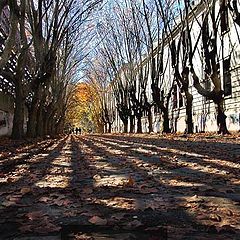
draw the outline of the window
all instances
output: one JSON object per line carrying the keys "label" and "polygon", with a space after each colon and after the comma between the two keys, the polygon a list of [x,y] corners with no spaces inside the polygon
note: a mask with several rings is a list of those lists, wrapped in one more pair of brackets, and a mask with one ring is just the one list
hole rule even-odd
{"label": "window", "polygon": [[224,95],[227,96],[232,94],[232,86],[231,81],[230,64],[230,57],[229,57],[223,60],[223,83],[224,91]]}
{"label": "window", "polygon": [[221,0],[220,3],[220,15],[221,21],[220,19],[221,23],[221,33],[224,34],[228,31],[229,31],[229,27],[228,12],[227,1],[225,0]]}

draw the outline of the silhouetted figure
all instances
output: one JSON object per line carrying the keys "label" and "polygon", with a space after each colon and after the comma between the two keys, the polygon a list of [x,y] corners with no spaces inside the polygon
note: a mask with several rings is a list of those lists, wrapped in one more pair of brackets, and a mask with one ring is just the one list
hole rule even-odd
{"label": "silhouetted figure", "polygon": [[81,128],[78,128],[78,131],[81,136]]}
{"label": "silhouetted figure", "polygon": [[75,132],[76,130],[76,134],[78,134],[78,128],[76,126]]}

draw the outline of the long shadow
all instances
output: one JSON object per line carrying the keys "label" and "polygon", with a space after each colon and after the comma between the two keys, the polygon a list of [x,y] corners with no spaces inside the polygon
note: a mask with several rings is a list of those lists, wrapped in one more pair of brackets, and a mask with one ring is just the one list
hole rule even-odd
{"label": "long shadow", "polygon": [[[236,197],[234,193],[233,195],[230,193],[225,193],[207,192],[201,192],[201,195],[204,196],[210,196],[219,197],[227,199],[236,200],[235,197]],[[131,151],[127,153],[128,157],[133,156],[143,160],[144,161],[146,161],[146,158],[141,158],[141,155],[139,154],[137,155]],[[186,187],[182,187],[181,190],[182,195],[184,196],[188,196],[189,192],[189,189]],[[102,141],[97,140],[99,139],[94,138],[94,142],[98,142],[98,141],[102,144],[106,146],[107,149],[110,149],[108,142],[105,141],[103,144]],[[174,186],[167,186],[168,191],[172,192],[174,190]],[[118,150],[120,149],[121,151],[121,147],[114,145],[114,149]],[[210,174],[208,174],[209,178],[216,178]],[[195,171],[192,171],[192,173],[196,175],[199,172]],[[111,156],[109,152],[104,153],[108,156]],[[185,172],[187,172],[190,170],[188,169],[184,169]],[[101,146],[97,145],[95,147],[102,148]],[[135,169],[136,173],[138,171],[136,167]],[[198,189],[194,191],[196,191],[196,193],[198,193]],[[193,194],[193,192],[190,192],[190,194]],[[171,178],[172,178],[172,176],[168,177]],[[130,163],[131,161],[127,162]],[[204,178],[203,181],[201,182],[204,182]],[[228,186],[229,188],[229,185]],[[174,195],[174,192],[173,193]],[[239,198],[238,199],[239,201]]]}
{"label": "long shadow", "polygon": [[[143,211],[141,210],[125,210],[129,215],[134,214],[142,221],[142,217],[146,212],[146,221],[143,220],[144,224],[148,224],[152,225],[157,224],[164,225],[168,225],[173,228],[182,227],[186,230],[186,226],[190,227],[194,226],[197,236],[193,234],[191,238],[185,238],[188,239],[198,239],[201,231],[206,231],[208,232],[207,236],[210,237],[210,232],[215,231],[213,226],[207,225],[203,225],[198,221],[195,218],[192,214],[188,212],[183,208],[181,203],[185,201],[178,198],[172,201],[176,195],[174,192],[174,187],[168,185],[157,194],[147,194],[149,198],[153,200],[160,195],[163,197],[164,195],[169,196],[169,193],[173,192],[172,199],[170,196],[168,200],[166,196],[165,202],[169,201],[169,206],[165,208],[158,210],[147,209]],[[118,165],[118,161],[112,161],[110,159],[119,158],[119,155],[114,154],[111,150],[121,150],[126,151],[126,145],[123,150],[121,147],[116,145],[112,147],[105,141],[103,142],[96,138],[92,139],[87,137],[83,137],[81,141],[90,148],[95,150],[95,155],[100,154],[106,162],[110,162],[113,166]],[[129,159],[127,162],[128,165],[132,165],[133,172],[142,175],[142,178],[149,179],[148,175],[144,169],[140,168],[130,161],[132,156],[141,159],[140,154],[137,155],[131,151],[128,151],[125,156],[120,157],[123,158]],[[131,189],[129,191],[129,195],[126,193],[129,189],[120,190],[119,192],[119,187],[106,187],[102,188],[98,188],[105,191],[115,191],[116,196],[120,196],[127,197],[125,196],[131,196],[137,200],[141,197],[143,197],[143,194],[139,195]],[[180,195],[189,197],[189,192],[187,188],[181,190]],[[155,185],[155,178],[150,180]],[[101,210],[104,203],[100,203]],[[107,200],[104,195],[103,193],[103,199]],[[102,197],[100,196],[95,194],[95,197]],[[177,238],[175,235],[176,239],[184,239],[182,238]],[[149,185],[149,181],[145,184]],[[108,206],[110,210],[112,206]],[[124,218],[126,222],[128,218]],[[232,235],[228,238],[231,239]],[[161,184],[158,181],[157,184]],[[204,209],[204,203],[203,205],[203,211]],[[152,220],[152,219],[154,219],[154,224]],[[192,193],[190,191],[190,196]],[[122,208],[121,211],[124,211]],[[117,211],[115,208],[115,212]]]}
{"label": "long shadow", "polygon": [[[136,192],[132,187],[127,190],[118,186],[95,186],[93,179],[93,175],[98,169],[92,165],[90,157],[99,155],[103,156],[100,162],[106,162],[115,169],[113,173],[117,175],[117,171],[121,171],[121,166],[118,165],[118,161],[109,161],[111,158],[116,156],[97,147],[93,141],[81,138],[78,144],[74,139],[72,142],[72,157],[73,177],[71,183],[73,189],[78,189],[79,193],[86,187],[95,189],[91,195],[95,200],[107,200],[114,197],[131,198],[136,200],[138,204],[138,199],[142,194],[137,190]],[[145,227],[145,228],[159,225],[164,226],[167,224],[174,223],[175,219],[167,211],[146,209],[144,210],[140,208],[136,209],[116,208],[113,206],[106,205],[100,201],[93,201],[87,196],[82,195],[81,200],[84,206],[88,206],[92,215],[96,214],[109,219],[116,214],[124,213],[124,218],[115,222],[116,226],[122,227],[133,221],[134,216],[141,220]],[[69,221],[69,219],[63,228],[69,231],[74,230],[70,228],[78,226],[80,227],[76,229],[83,229],[86,224],[86,218],[84,222],[82,218],[74,218]],[[178,210],[175,215],[178,216],[178,220],[188,219],[188,223],[192,222],[191,216],[183,211]],[[76,176],[82,175],[82,170],[86,171],[86,167],[92,174],[92,176],[87,175],[85,179],[80,179]],[[139,170],[142,180],[146,179],[147,175],[144,171]],[[108,174],[108,171],[103,169],[97,173],[103,175]],[[80,148],[80,144],[89,150],[90,148],[89,154]],[[143,231],[143,227],[141,227],[134,230]],[[152,195],[150,199],[154,200]],[[154,216],[154,222],[151,220]]]}
{"label": "long shadow", "polygon": [[[25,149],[19,153],[20,152],[13,152],[8,155],[7,158],[5,157],[0,158],[0,172],[3,173],[7,173],[13,171],[16,166],[19,165],[23,164],[25,163],[35,155],[42,153],[45,148],[49,148],[54,143],[52,139],[49,143],[49,141],[42,141],[39,145],[39,143],[32,145],[29,149],[28,147],[27,152]],[[15,156],[17,155],[20,154],[23,156],[15,158],[17,157]]]}
{"label": "long shadow", "polygon": [[[166,158],[166,161],[162,161],[162,159],[159,159],[159,156],[155,157],[155,156],[150,157],[149,155],[145,156],[137,151],[131,149],[136,147],[134,146],[127,148],[128,150],[127,155],[130,156],[137,157],[143,161],[151,164],[153,163],[159,166],[171,171],[171,174],[166,175],[166,179],[167,178],[178,180],[179,175],[187,176],[189,179],[186,180],[197,183],[206,182],[205,179],[212,179],[211,186],[216,181],[217,183],[221,182],[225,187],[229,188],[234,187],[238,190],[240,190],[238,184],[231,184],[233,185],[226,184],[226,180],[224,176],[219,175],[215,175],[214,173],[203,172],[190,168],[187,166],[181,167],[183,166],[175,166],[174,162],[171,162],[168,157],[172,155],[172,152],[164,151],[164,154]],[[238,194],[236,194],[229,192],[228,193],[218,192],[216,188],[216,190],[203,192],[203,195],[219,197],[229,198],[233,200],[239,200]],[[108,141],[104,138],[105,143],[115,149],[118,150],[126,151],[126,147],[122,148],[118,141],[118,145],[112,143]],[[201,166],[201,158],[195,158],[197,163]],[[102,143],[101,138],[95,138],[95,141]],[[152,150],[151,148],[141,145],[145,149]],[[197,187],[195,191],[199,190]],[[175,156],[177,155],[175,152]],[[126,144],[126,142],[123,143]],[[206,183],[209,184],[209,182]],[[184,191],[184,186],[183,189]]]}
{"label": "long shadow", "polygon": [[[163,147],[167,149],[161,149],[162,145],[159,147],[160,146],[155,146],[152,144],[147,143],[147,146],[143,139],[142,142],[133,142],[133,141],[130,143],[134,144],[135,149],[138,147],[142,147],[143,145],[144,149],[146,149],[150,151],[154,151],[152,150],[158,151],[163,157],[163,153],[169,154],[167,155],[170,156],[176,156],[176,151],[173,152],[169,150],[172,149],[179,151],[177,150],[180,150],[177,154],[180,158],[183,157],[186,159],[185,162],[189,162],[196,163],[202,166],[210,166],[214,168],[219,169],[219,168],[227,171],[231,171],[234,174],[240,174],[240,170],[238,167],[238,163],[235,163],[231,160],[226,161],[226,159],[222,160],[224,162],[221,162],[221,159],[216,160],[219,162],[213,162],[209,156],[207,156],[206,152],[202,151],[201,150],[201,154],[199,153],[195,153],[191,154],[192,150],[192,148],[184,149],[179,149],[179,145],[177,145],[169,146],[169,149],[165,146]],[[109,140],[114,140],[118,142],[118,143],[125,144],[126,142],[122,140],[108,138],[102,137],[102,139]],[[229,166],[232,162],[235,166]],[[232,157],[235,161],[236,160],[233,155]],[[169,162],[168,160],[169,164],[172,164]],[[219,151],[221,151],[220,148]]]}
{"label": "long shadow", "polygon": [[[45,192],[48,196],[53,192],[59,192],[62,190],[57,188],[52,189],[47,187],[45,188],[38,187],[36,184],[37,183],[45,178],[48,172],[52,165],[52,161],[60,155],[60,151],[64,146],[66,138],[60,140],[60,142],[56,144],[56,140],[51,141],[50,143],[41,147],[41,151],[35,151],[38,153],[44,154],[44,156],[37,156],[32,160],[30,157],[25,163],[29,165],[26,172],[21,172],[21,174],[17,180],[13,182],[9,182],[1,188],[0,197],[1,202],[3,203],[7,201],[14,201],[16,203],[4,206],[0,210],[0,214],[2,222],[0,229],[2,239],[13,239],[11,238],[23,235],[18,231],[18,227],[26,225],[33,225],[34,221],[26,217],[28,213],[39,211],[44,213],[46,215],[47,209],[43,208],[48,205],[39,203],[39,196],[42,196]],[[22,192],[22,189],[27,188],[31,189],[26,192]],[[48,148],[55,144],[57,145],[53,148],[48,150]],[[38,221],[41,221],[41,216],[40,215]],[[33,179],[33,175],[35,176]]]}
{"label": "long shadow", "polygon": [[[148,196],[144,196],[139,189],[135,190],[131,188],[112,187],[108,187],[104,186],[105,187],[99,187],[96,190],[95,197],[101,197],[96,194],[99,189],[101,194],[102,199],[109,197],[109,199],[114,195],[120,197],[126,197],[138,199],[143,197],[149,200],[155,200],[153,199],[162,195],[156,194],[148,194]],[[169,192],[170,188],[169,186],[159,186],[161,184],[156,179],[148,175],[144,169],[139,168],[130,161],[132,160],[127,160],[128,156],[136,156],[130,152],[126,158],[126,159],[128,166],[130,165],[131,170],[136,174],[134,175],[137,179],[137,183],[144,183],[150,187],[158,185],[157,186],[161,187],[161,190],[158,192],[165,191],[165,193]],[[156,222],[149,221],[151,222],[145,222],[145,224],[152,225],[161,223],[164,225],[172,223],[176,223],[176,217],[180,220],[184,220],[188,222],[194,222],[192,217],[186,212],[181,209],[176,211],[176,216],[174,217],[166,211],[156,211],[157,215],[158,215],[158,219],[154,218]],[[101,146],[94,144],[99,141],[95,137],[94,142],[85,138],[80,140],[90,148],[94,149],[98,149],[96,154],[100,154],[104,156],[107,156],[104,160],[111,164],[115,168],[119,168],[120,172],[122,170],[118,163],[119,162],[111,162],[110,159],[118,158],[120,157],[116,155],[104,150]],[[133,214],[136,214],[140,212],[142,213],[142,209],[129,211]],[[172,199],[166,199],[166,203],[170,203]],[[109,192],[113,192],[113,193],[110,197],[109,196]],[[108,147],[108,143],[105,142],[104,145]],[[172,203],[172,208],[174,208],[175,203]],[[148,183],[145,183],[146,179],[148,179]],[[154,214],[150,209],[150,211],[154,216]],[[121,209],[125,212],[127,210]],[[105,190],[105,192],[101,191]]]}
{"label": "long shadow", "polygon": [[[218,142],[213,142],[204,140],[200,141],[195,140],[193,141],[189,140],[188,142],[185,137],[181,140],[161,138],[143,138],[136,136],[129,137],[129,136],[108,135],[104,135],[104,138],[113,139],[129,142],[136,143],[146,143],[156,145],[158,145],[162,147],[173,147],[180,150],[196,153],[202,155],[207,155],[212,158],[217,158],[220,160],[229,160],[233,162],[238,162],[240,159],[240,143]],[[223,150],[227,152],[230,156],[223,155]],[[96,135],[97,138],[100,135]]]}
{"label": "long shadow", "polygon": [[[68,146],[66,148],[66,138],[63,139],[52,148],[47,149],[43,147],[39,154],[44,154],[29,159],[23,163],[29,165],[26,172],[22,172],[17,181],[9,183],[1,189],[0,200],[4,198],[8,195],[17,196],[21,190],[20,187],[25,186],[32,186],[32,191],[22,195],[17,205],[0,208],[0,215],[1,217],[0,224],[5,221],[4,226],[0,227],[0,232],[4,227],[4,236],[12,236],[16,237],[24,235],[17,232],[17,228],[21,225],[36,224],[41,222],[40,218],[32,220],[26,218],[26,213],[30,213],[34,211],[40,211],[44,214],[43,219],[47,216],[50,223],[54,223],[63,227],[68,232],[65,227],[76,225],[89,225],[88,221],[91,216],[98,215],[103,218],[112,219],[115,214],[124,213],[124,218],[115,220],[110,227],[116,226],[121,227],[133,221],[136,217],[143,223],[145,227],[150,226],[163,225],[180,226],[186,229],[185,223],[195,227],[198,231],[204,231],[207,227],[197,222],[195,218],[184,209],[180,205],[184,200],[172,198],[176,195],[174,186],[161,184],[157,178],[148,174],[148,170],[135,164],[131,159],[136,158],[143,162],[148,162],[150,167],[153,162],[155,165],[155,160],[147,160],[141,153],[132,151],[133,145],[128,148],[122,148],[120,144],[112,145],[107,140],[102,141],[97,137],[93,139],[86,137],[72,137],[67,142]],[[95,175],[107,176],[111,175],[116,176],[120,176],[125,172],[127,177],[133,171],[137,177],[135,180],[137,184],[144,184],[148,187],[151,188],[157,185],[158,192],[144,195],[138,188],[125,186],[116,186],[96,185]],[[132,208],[126,209],[124,205],[117,208],[115,206],[106,204],[107,201],[117,197],[117,202],[119,198],[125,199],[130,198],[137,204],[143,204],[144,200],[153,202],[162,197],[165,195],[166,205],[158,209],[146,208]],[[53,177],[64,177],[68,178],[68,184],[62,187],[57,185],[53,187],[45,186],[41,187],[38,181],[44,181],[49,175]],[[188,196],[189,189],[186,187],[181,189],[179,196]],[[111,151],[112,149],[120,150],[118,155]],[[50,235],[52,233],[43,232],[39,235]],[[126,151],[125,156],[120,156],[121,151]],[[60,235],[57,229],[52,235]],[[92,189],[92,192],[86,193],[87,189]],[[18,221],[15,221],[14,215],[18,216]],[[169,165],[169,169],[174,170],[173,166]],[[30,236],[30,232],[23,236]],[[57,169],[51,172],[52,167]],[[128,166],[124,167],[124,161]],[[33,232],[37,229],[32,228]],[[35,175],[34,179],[31,175]]]}
{"label": "long shadow", "polygon": [[[144,166],[140,167],[131,159],[135,158],[139,160],[143,163],[149,163],[150,167],[151,167],[153,163],[155,166],[164,166],[169,173],[170,171],[170,176],[166,177],[167,178],[175,179],[173,178],[177,177],[173,175],[175,171],[173,171],[176,167],[171,163],[166,163],[168,162],[160,163],[159,158],[153,159],[150,160],[149,156],[146,157],[135,151],[130,147],[127,151],[125,146],[123,150],[120,145],[113,145],[105,140],[104,144],[101,140],[95,138],[93,142],[98,143],[105,145],[107,149],[119,150],[123,152],[123,155],[120,157],[129,165],[131,165],[131,171],[133,172],[129,172],[129,174],[134,173],[138,174],[138,173],[143,175],[144,176],[140,178],[142,179],[146,179],[150,180],[154,182],[154,185],[161,185],[161,182],[152,175],[147,174],[152,170]],[[102,154],[107,156],[108,160],[112,158],[116,158],[116,155],[104,150],[103,147],[99,146],[100,145],[95,145],[95,148],[101,149]],[[120,163],[118,162],[113,165],[116,166]],[[162,183],[162,187],[168,187],[163,184]],[[191,169],[187,169],[187,171],[191,171]],[[199,173],[202,174],[201,177],[206,175]],[[134,168],[135,172],[132,171]],[[193,171],[194,175],[196,172]],[[188,188],[187,186],[186,189]]]}

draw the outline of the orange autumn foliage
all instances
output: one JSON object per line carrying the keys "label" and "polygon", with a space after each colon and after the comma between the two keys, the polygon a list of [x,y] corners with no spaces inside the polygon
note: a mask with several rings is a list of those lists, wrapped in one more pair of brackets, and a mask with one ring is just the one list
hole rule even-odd
{"label": "orange autumn foliage", "polygon": [[98,93],[96,89],[93,85],[94,84],[86,83],[79,83],[75,88],[75,89],[71,97],[69,106],[67,112],[67,123],[74,127],[74,126],[79,127],[80,127],[87,132],[89,128],[94,128],[96,132],[101,132],[102,124],[100,118],[100,98]]}

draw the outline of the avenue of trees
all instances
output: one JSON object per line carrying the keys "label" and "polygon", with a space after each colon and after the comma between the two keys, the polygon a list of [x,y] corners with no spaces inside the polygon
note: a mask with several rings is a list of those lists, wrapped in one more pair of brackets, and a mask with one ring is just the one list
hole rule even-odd
{"label": "avenue of trees", "polygon": [[[14,115],[12,137],[16,139],[21,139],[24,135],[24,115],[28,114],[27,129],[26,133],[28,137],[34,137],[60,133],[64,131],[65,117],[69,102],[70,97],[75,87],[74,82],[78,80],[77,73],[80,65],[84,56],[83,52],[87,44],[91,37],[91,26],[88,21],[92,14],[101,3],[101,0],[86,0],[82,1],[68,0],[1,0],[0,5],[1,27],[1,39],[0,43],[4,46],[0,54],[0,76],[13,88],[1,88],[8,94],[12,94],[14,101]],[[5,21],[5,31],[2,31],[3,27],[3,21]]]}
{"label": "avenue of trees", "polygon": [[[113,122],[116,120],[116,111],[124,126],[123,131],[142,133],[142,116],[148,119],[148,131],[153,132],[153,110],[161,116],[162,132],[169,133],[177,130],[171,119],[171,111],[185,105],[186,133],[194,133],[193,116],[193,88],[201,95],[215,104],[219,133],[228,134],[224,104],[224,98],[231,90],[223,86],[223,79],[229,77],[220,75],[220,59],[225,39],[224,34],[228,32],[230,22],[238,35],[240,27],[240,8],[238,0],[206,0],[198,1],[193,5],[192,0],[85,0],[81,1],[69,0],[0,0],[1,29],[0,40],[0,89],[14,98],[14,114],[12,136],[16,140],[26,136],[30,138],[61,133],[66,126],[77,124],[83,118],[86,126],[93,124],[97,132],[111,132]],[[85,79],[85,84],[77,84],[81,78]],[[201,67],[196,59],[201,59]],[[233,52],[235,45],[228,52]],[[28,121],[24,123],[26,114]]]}
{"label": "avenue of trees", "polygon": [[[216,106],[216,119],[220,133],[224,134],[228,133],[224,104],[224,98],[228,93],[224,91],[222,82],[224,77],[220,73],[220,51],[226,38],[220,36],[229,31],[229,23],[233,21],[234,29],[239,33],[240,6],[237,0],[202,0],[194,4],[189,0],[178,1],[168,0],[138,0],[134,1],[124,0],[121,1],[113,1],[106,7],[97,24],[97,34],[100,41],[97,50],[97,58],[101,60],[101,66],[105,72],[104,79],[109,83],[112,97],[116,103],[117,112],[124,126],[123,132],[133,132],[136,119],[137,134],[142,132],[141,120],[144,115],[148,120],[149,132],[153,132],[152,111],[153,107],[160,113],[162,121],[162,132],[167,133],[173,131],[169,117],[170,104],[175,104],[175,93],[180,89],[181,105],[185,104],[186,113],[186,133],[193,133],[194,129],[193,120],[193,104],[192,85],[199,94],[212,101]],[[202,64],[200,68],[196,59],[200,58]],[[233,52],[234,45],[229,51]],[[109,112],[104,109],[105,115]],[[204,74],[200,74],[203,68]],[[111,125],[110,121],[105,124]]]}

